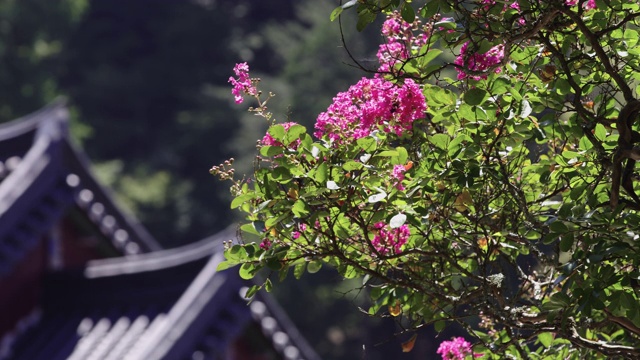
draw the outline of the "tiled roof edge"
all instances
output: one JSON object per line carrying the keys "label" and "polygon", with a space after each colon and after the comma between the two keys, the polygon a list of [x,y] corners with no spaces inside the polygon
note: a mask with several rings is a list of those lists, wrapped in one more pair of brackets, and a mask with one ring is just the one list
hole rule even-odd
{"label": "tiled roof edge", "polygon": [[[272,294],[262,291],[257,294],[253,300],[255,302],[261,302],[265,304],[267,312],[262,315],[264,316],[269,315],[275,319],[277,324],[277,327],[288,336],[287,343],[289,343],[299,350],[300,354],[297,358],[307,360],[321,360],[321,358],[315,351],[307,341],[305,337],[301,334],[296,326]],[[271,336],[276,348],[281,347],[283,348],[278,351],[285,352],[287,347],[277,345],[278,339],[275,338],[276,331]],[[259,314],[253,314],[259,318],[255,320],[262,320]],[[262,321],[259,322],[263,325]]]}
{"label": "tiled roof edge", "polygon": [[66,107],[67,100],[63,98],[59,98],[41,109],[34,112],[13,120],[0,124],[0,142],[9,139],[17,137],[36,130],[45,119],[50,118],[52,113],[57,112],[57,115],[61,118],[68,118]]}
{"label": "tiled roof edge", "polygon": [[[98,182],[91,169],[89,160],[84,153],[80,151],[66,138],[64,143],[65,151],[72,156],[67,157],[69,167],[73,175],[79,176],[80,186],[84,189],[93,190],[91,197],[88,201],[79,200],[78,205],[86,211],[90,211],[90,206],[96,203],[102,204],[104,208],[103,214],[90,218],[101,231],[104,227],[103,220],[109,215],[116,219],[120,229],[125,230],[127,241],[131,241],[130,237],[134,239],[136,243],[142,247],[141,252],[147,252],[161,250],[162,247],[141,223],[137,219],[121,210],[114,200],[114,197],[111,191]],[[111,239],[113,245],[117,247],[121,242],[118,235],[115,231],[103,231],[103,234]]]}
{"label": "tiled roof edge", "polygon": [[90,261],[85,269],[85,275],[89,278],[103,277],[158,270],[181,265],[210,256],[214,254],[223,252],[223,242],[235,237],[235,230],[238,225],[232,225],[214,235],[194,243],[171,249],[161,250],[147,253],[116,258],[104,259]]}
{"label": "tiled roof edge", "polygon": [[224,260],[224,256],[219,253],[211,257],[209,261],[166,316],[163,321],[152,333],[148,334],[141,344],[136,348],[134,352],[128,355],[127,359],[136,359],[157,360],[164,359],[171,350],[174,345],[181,338],[176,334],[184,334],[187,330],[198,318],[201,312],[220,288],[222,287],[226,280],[226,276],[216,271],[218,264]]}

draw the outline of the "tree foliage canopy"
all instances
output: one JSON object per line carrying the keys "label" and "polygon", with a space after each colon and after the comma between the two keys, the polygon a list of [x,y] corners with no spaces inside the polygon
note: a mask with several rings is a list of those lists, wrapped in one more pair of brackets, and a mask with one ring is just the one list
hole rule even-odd
{"label": "tree foliage canopy", "polygon": [[[638,29],[640,4],[615,0],[427,0],[420,6],[401,0],[353,0],[334,10],[329,17],[338,21],[343,11],[358,11],[358,31],[385,15],[377,69],[368,69],[372,74],[337,95],[328,110],[319,115],[313,132],[293,122],[276,123],[266,106],[271,97],[257,90],[257,79],[249,77],[247,64],[239,64],[232,82],[236,92],[254,96],[253,111],[273,124],[260,142],[254,175],[232,182],[233,207],[246,212],[248,222],[240,227],[247,235],[245,243],[229,246],[221,269],[239,264],[241,277],[293,272],[295,278],[329,265],[346,278],[360,277],[371,302],[369,314],[395,316],[408,333],[432,324],[439,330],[456,321],[467,330],[471,344],[459,338],[443,343],[439,352],[445,358],[579,358],[640,358],[640,282],[638,232],[640,201],[635,191],[635,162],[640,159],[640,134],[635,130],[640,104],[637,98],[640,52]],[[211,169],[220,178],[234,178],[230,162]],[[273,286],[269,277],[263,277],[267,291]],[[402,345],[409,352],[415,337]]]}

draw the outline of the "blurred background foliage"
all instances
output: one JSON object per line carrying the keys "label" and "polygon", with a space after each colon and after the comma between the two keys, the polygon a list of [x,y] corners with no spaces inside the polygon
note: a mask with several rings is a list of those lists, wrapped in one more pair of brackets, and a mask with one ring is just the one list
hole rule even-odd
{"label": "blurred background foliage", "polygon": [[[73,118],[71,131],[79,145],[89,156],[100,179],[114,191],[120,204],[138,218],[163,245],[171,247],[198,240],[226,227],[237,219],[230,210],[228,184],[219,182],[209,175],[208,169],[230,157],[236,158],[239,172],[250,173],[255,152],[255,141],[263,136],[267,123],[234,104],[227,81],[236,62],[249,61],[252,75],[262,78],[262,89],[278,94],[269,104],[279,121],[296,121],[311,128],[318,113],[325,110],[335,95],[368,74],[354,68],[343,47],[338,22],[328,22],[329,15],[336,2],[308,0],[134,0],[0,0],[0,122],[11,120],[37,110],[61,95],[67,97]],[[306,281],[285,281],[285,286],[276,286],[277,296],[314,348],[326,359],[383,359],[400,354],[400,342],[407,339],[391,337],[397,329],[392,319],[371,319],[355,310],[360,303],[356,293],[342,292],[358,286],[354,283],[343,283],[333,271],[322,271]],[[359,62],[370,64],[380,39],[376,25],[358,34],[351,18],[344,23],[346,43]],[[430,342],[419,342],[413,352],[402,358],[421,358],[435,350]]]}

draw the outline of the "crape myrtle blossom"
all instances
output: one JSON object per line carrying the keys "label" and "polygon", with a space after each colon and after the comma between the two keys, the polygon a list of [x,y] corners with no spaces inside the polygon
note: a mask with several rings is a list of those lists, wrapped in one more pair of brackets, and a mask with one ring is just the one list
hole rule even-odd
{"label": "crape myrtle blossom", "polygon": [[411,29],[412,25],[402,19],[398,12],[393,12],[383,24],[381,32],[387,41],[380,45],[377,55],[380,65],[378,72],[390,72],[398,62],[408,59],[410,54],[410,50],[409,45],[413,36]]}
{"label": "crape myrtle blossom", "polygon": [[232,94],[234,95],[236,104],[239,104],[243,102],[243,94],[254,96],[257,95],[258,92],[249,75],[249,65],[245,62],[243,63],[239,63],[235,65],[234,70],[237,79],[230,77],[228,81],[233,85]]}
{"label": "crape myrtle blossom", "polygon": [[[519,13],[520,13],[521,9],[520,10],[520,5],[517,0],[509,4],[509,3],[505,2],[503,5],[502,12],[506,12],[509,8],[515,10]],[[488,12],[492,9],[493,5],[497,5],[495,0],[482,0],[481,3],[483,6],[483,10]],[[520,17],[516,19],[518,24],[522,26],[526,25],[526,20],[522,17]]]}
{"label": "crape myrtle blossom", "polygon": [[407,241],[410,235],[410,229],[408,225],[404,224],[397,228],[392,228],[384,222],[379,222],[374,225],[375,235],[371,242],[376,251],[382,255],[393,254],[400,254],[402,251],[402,247]]}
{"label": "crape myrtle blossom", "polygon": [[[586,10],[592,10],[596,8],[596,5],[595,0],[588,0],[585,4],[584,2],[583,8]],[[570,6],[574,6],[578,4],[578,0],[565,0],[565,5]]]}
{"label": "crape myrtle blossom", "polygon": [[272,243],[270,239],[266,238],[264,238],[260,244],[261,245],[259,245],[262,250],[267,250],[271,247]]}
{"label": "crape myrtle blossom", "polygon": [[493,67],[496,74],[500,73],[502,69],[499,66],[504,58],[504,45],[500,44],[492,47],[484,54],[475,53],[469,54],[469,42],[465,42],[461,47],[459,56],[455,59],[454,64],[459,66],[455,68],[458,73],[458,80],[469,78],[476,80],[487,79],[487,70]]}
{"label": "crape myrtle blossom", "polygon": [[395,185],[398,190],[404,190],[404,186],[402,184],[403,179],[404,180],[405,176],[404,174],[406,170],[405,166],[401,165],[395,165],[392,172],[392,175],[397,181],[396,185]]}
{"label": "crape myrtle blossom", "polygon": [[385,39],[384,43],[380,45],[377,53],[377,57],[380,65],[378,71],[382,73],[386,73],[393,72],[395,66],[400,63],[409,58],[412,50],[418,49],[427,43],[429,38],[430,30],[430,26],[425,26],[416,34],[412,30],[420,28],[420,23],[417,19],[414,23],[409,23],[403,20],[401,15],[396,11],[388,16],[382,27],[381,33]]}
{"label": "crape myrtle blossom", "polygon": [[350,87],[348,91],[339,93],[327,110],[319,115],[316,122],[314,135],[319,138],[326,135],[332,143],[336,145],[368,136],[380,128],[387,133],[394,133],[399,136],[412,132],[413,122],[417,119],[423,118],[426,110],[426,102],[419,85],[411,79],[405,79],[404,84],[398,85],[377,76],[372,79],[363,78],[356,84]]}
{"label": "crape myrtle blossom", "polygon": [[476,354],[472,352],[471,344],[461,337],[455,337],[450,341],[443,341],[440,345],[437,351],[438,354],[441,355],[443,360],[463,360],[467,358],[467,356],[479,357],[482,354]]}
{"label": "crape myrtle blossom", "polygon": [[298,230],[292,232],[292,238],[293,240],[297,240],[301,235],[302,232],[306,231],[307,227],[306,224],[302,223],[301,222],[298,226]]}

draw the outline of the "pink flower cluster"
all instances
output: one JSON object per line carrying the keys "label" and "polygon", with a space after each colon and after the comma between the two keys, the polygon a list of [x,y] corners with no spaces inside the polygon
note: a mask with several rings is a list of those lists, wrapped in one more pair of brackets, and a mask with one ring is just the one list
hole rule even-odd
{"label": "pink flower cluster", "polygon": [[[584,2],[583,8],[586,10],[592,10],[596,8],[596,4],[595,0],[588,0],[585,4]],[[565,0],[565,5],[570,6],[574,6],[578,4],[578,0]]]}
{"label": "pink flower cluster", "polygon": [[382,27],[382,35],[387,39],[385,43],[380,45],[377,53],[377,57],[380,63],[379,72],[393,72],[395,65],[409,58],[412,49],[417,49],[426,44],[428,40],[430,31],[426,26],[418,35],[414,35],[413,29],[418,28],[419,22],[409,23],[403,20],[400,14],[396,11],[389,15]]}
{"label": "pink flower cluster", "polygon": [[402,252],[402,247],[407,241],[410,235],[410,228],[405,224],[397,228],[392,228],[383,222],[379,222],[374,225],[374,227],[376,234],[371,242],[377,252],[383,255],[387,255],[390,251],[394,254],[398,254]]}
{"label": "pink flower cluster", "polygon": [[504,58],[504,45],[500,44],[493,47],[483,54],[476,53],[470,54],[468,52],[469,42],[465,42],[461,48],[459,56],[455,59],[454,64],[458,65],[456,69],[458,73],[458,79],[462,80],[466,78],[470,78],[476,80],[487,79],[487,75],[486,71],[493,67],[496,74],[501,72],[501,68],[499,66]]}
{"label": "pink flower cluster", "polygon": [[239,104],[243,102],[243,94],[254,96],[257,95],[258,92],[251,79],[249,76],[249,65],[245,62],[243,63],[239,63],[235,65],[234,70],[237,79],[230,77],[228,81],[233,85],[232,94],[234,95],[236,104]]}
{"label": "pink flower cluster", "polygon": [[[519,14],[521,10],[520,6],[517,0],[507,6],[507,5],[506,1],[503,5],[502,11],[503,13],[507,11],[509,8],[516,10]],[[486,12],[490,12],[493,6],[493,5],[497,5],[495,0],[483,0],[481,2],[484,6],[481,8]],[[520,17],[516,19],[519,25],[523,26],[526,24],[526,20],[522,17]],[[482,15],[486,17],[486,14]]]}
{"label": "pink flower cluster", "polygon": [[[282,146],[284,145],[280,142],[276,140],[267,132],[261,141],[262,145],[267,146]],[[286,131],[287,130],[292,126],[298,124],[294,122],[288,122],[282,124],[282,125]],[[301,141],[300,139],[295,140],[297,141],[290,143],[290,147],[295,150],[299,145]]]}
{"label": "pink flower cluster", "polygon": [[471,347],[471,344],[461,337],[455,337],[450,341],[443,341],[440,345],[437,351],[438,354],[441,355],[443,360],[464,360],[467,356],[472,355],[475,357],[482,356],[479,354],[474,354]]}
{"label": "pink flower cluster", "polygon": [[392,176],[396,179],[397,179],[396,188],[399,190],[404,190],[404,188],[402,184],[403,179],[404,180],[405,176],[404,174],[406,170],[404,166],[402,165],[395,165],[392,172]]}
{"label": "pink flower cluster", "polygon": [[303,223],[300,223],[298,226],[298,230],[292,232],[292,237],[295,241],[297,239],[301,236],[301,232],[302,232],[306,231],[307,227],[307,225]]}
{"label": "pink flower cluster", "polygon": [[270,239],[266,238],[264,238],[260,244],[261,245],[259,245],[261,249],[266,251],[267,250],[271,247],[272,243]]}
{"label": "pink flower cluster", "polygon": [[413,121],[424,117],[426,109],[426,102],[419,85],[411,79],[405,79],[404,85],[398,86],[378,76],[372,79],[364,78],[344,92],[337,94],[327,111],[320,114],[316,120],[314,136],[321,138],[326,134],[336,145],[344,141],[350,141],[368,136],[380,127],[386,132],[392,132],[399,136],[412,130]]}

